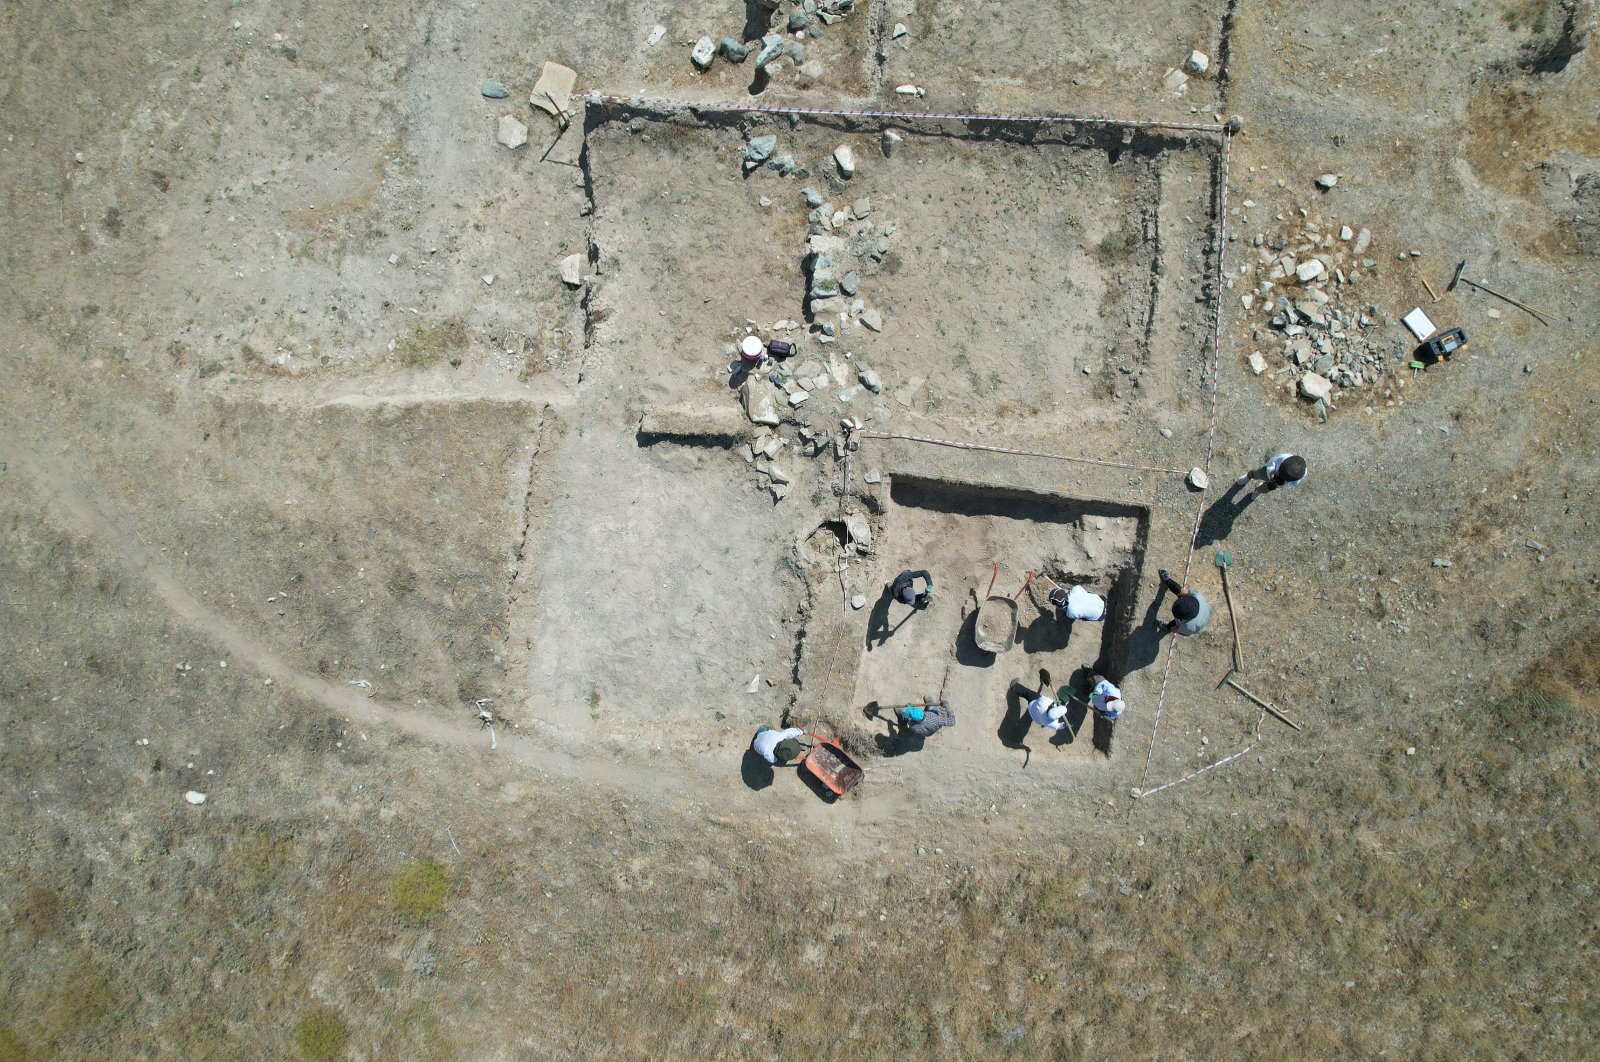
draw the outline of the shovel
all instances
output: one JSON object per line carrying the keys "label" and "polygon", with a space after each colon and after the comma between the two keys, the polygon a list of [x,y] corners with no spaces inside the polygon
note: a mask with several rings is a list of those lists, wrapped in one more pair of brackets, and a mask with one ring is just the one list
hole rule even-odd
{"label": "shovel", "polygon": [[1242,652],[1242,647],[1235,609],[1232,602],[1230,585],[1228,578],[1228,569],[1232,562],[1231,552],[1225,550],[1217,550],[1214,557],[1214,563],[1219,568],[1233,634],[1233,655],[1234,669],[1242,674],[1245,670]]}

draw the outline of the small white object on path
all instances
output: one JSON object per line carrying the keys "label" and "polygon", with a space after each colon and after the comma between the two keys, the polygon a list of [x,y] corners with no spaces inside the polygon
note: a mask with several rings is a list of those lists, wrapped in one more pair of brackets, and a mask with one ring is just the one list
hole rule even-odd
{"label": "small white object on path", "polygon": [[197,791],[191,790],[185,793],[185,798],[188,803],[196,806],[205,804],[207,800],[207,794]]}
{"label": "small white object on path", "polygon": [[1188,474],[1188,481],[1192,487],[1199,490],[1203,490],[1207,488],[1209,484],[1209,479],[1205,471],[1198,467],[1193,467]]}
{"label": "small white object on path", "polygon": [[759,690],[760,682],[760,675],[756,674],[751,680],[745,692],[752,695]]}

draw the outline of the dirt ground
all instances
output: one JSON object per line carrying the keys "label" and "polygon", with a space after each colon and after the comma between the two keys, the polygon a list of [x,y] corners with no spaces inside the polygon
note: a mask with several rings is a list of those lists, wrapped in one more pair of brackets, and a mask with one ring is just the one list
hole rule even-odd
{"label": "dirt ground", "polygon": [[[1596,668],[1596,310],[1600,308],[1600,104],[1589,0],[1499,0],[1445,7],[1350,0],[1035,6],[914,0],[763,4],[308,5],[187,0],[158,9],[102,0],[0,10],[0,202],[5,207],[0,408],[0,803],[11,838],[0,896],[0,1059],[138,1057],[1155,1056],[1586,1053],[1594,1031]],[[785,723],[842,739],[867,776],[840,801],[746,753],[754,728]],[[984,654],[971,630],[996,561],[995,594],[1013,595],[1030,571],[1107,595],[1108,622],[1061,624],[1037,580],[1019,595],[1018,645]],[[1119,681],[1129,709],[1053,745],[1024,724],[1040,670],[1081,692],[1094,671]],[[1464,355],[1415,373],[1401,317],[1415,305],[1471,336]],[[950,699],[958,726],[918,744],[866,714],[929,694]],[[1232,479],[1280,449],[1307,457],[1305,484],[1242,504]],[[1163,637],[1166,567],[1214,606],[1203,636]],[[1235,662],[1216,549],[1227,548],[1246,687],[1299,723],[1293,730],[1223,683]],[[527,101],[546,60],[579,72],[565,127]],[[935,603],[914,614],[882,594],[902,568],[933,571]],[[1297,378],[1357,347],[1320,416]],[[799,347],[749,375],[731,364],[748,333]],[[757,42],[745,61],[690,62],[700,36]],[[1285,358],[1284,295],[1310,320],[1305,366]],[[1329,275],[1301,285],[1281,261],[1320,254]],[[754,70],[770,17],[792,53]],[[755,138],[772,135],[783,167],[745,165]],[[526,146],[496,143],[502,115],[527,124]],[[949,116],[996,112],[1059,115],[1035,124]],[[1073,121],[1098,114],[1208,129]],[[1542,312],[1449,280],[1463,273]],[[895,114],[753,112],[747,105]]]}

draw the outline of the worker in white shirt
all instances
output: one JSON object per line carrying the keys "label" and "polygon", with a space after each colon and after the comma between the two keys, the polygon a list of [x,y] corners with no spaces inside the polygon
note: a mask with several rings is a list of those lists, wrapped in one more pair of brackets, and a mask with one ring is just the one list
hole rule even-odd
{"label": "worker in white shirt", "polygon": [[750,747],[767,762],[774,765],[787,765],[798,758],[811,747],[799,740],[807,735],[802,728],[791,728],[775,730],[761,725],[758,729]]}
{"label": "worker in white shirt", "polygon": [[1058,618],[1067,621],[1101,622],[1106,618],[1107,604],[1105,598],[1088,590],[1082,586],[1076,585],[1067,590],[1058,586],[1050,591],[1049,601],[1058,611]]}
{"label": "worker in white shirt", "polygon": [[1092,677],[1093,684],[1090,696],[1090,706],[1096,714],[1110,722],[1116,721],[1124,711],[1125,706],[1118,688],[1105,678],[1096,675]]}
{"label": "worker in white shirt", "polygon": [[1235,487],[1241,487],[1254,478],[1263,482],[1251,493],[1250,498],[1281,488],[1297,486],[1303,481],[1307,471],[1307,465],[1303,457],[1285,452],[1271,455],[1261,468],[1251,470],[1235,481]]}
{"label": "worker in white shirt", "polygon": [[1031,700],[1028,706],[1028,713],[1034,723],[1044,728],[1058,732],[1068,728],[1066,717],[1068,709],[1067,705],[1055,699],[1049,692],[1051,683],[1048,670],[1041,669],[1039,689],[1035,698]]}

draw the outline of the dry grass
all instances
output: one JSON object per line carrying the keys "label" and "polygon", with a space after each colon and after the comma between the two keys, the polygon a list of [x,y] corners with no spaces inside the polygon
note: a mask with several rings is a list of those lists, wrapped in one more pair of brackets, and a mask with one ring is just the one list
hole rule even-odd
{"label": "dry grass", "polygon": [[[446,762],[437,751],[400,745],[362,762],[282,744],[257,765],[241,759],[214,805],[197,814],[176,799],[185,785],[110,733],[127,707],[113,671],[86,672],[102,699],[80,694],[71,718],[33,713],[15,723],[0,754],[15,842],[0,888],[0,1057],[476,1057],[525,1051],[540,1057],[947,1057],[1250,1056],[1505,1055],[1537,1042],[1542,1057],[1583,1056],[1597,1023],[1592,854],[1600,844],[1593,759],[1600,754],[1600,638],[1588,637],[1550,656],[1507,699],[1443,715],[1415,738],[1418,754],[1334,748],[1327,763],[1252,799],[1237,781],[1218,811],[1172,803],[1141,808],[1113,841],[1085,834],[1076,850],[987,841],[975,823],[949,830],[977,839],[959,855],[915,854],[915,843],[863,862],[837,862],[808,842],[577,788],[551,788],[512,805],[460,798],[471,779],[416,770]],[[145,642],[121,627],[142,613],[84,550],[57,544],[29,575],[35,591],[96,622],[72,644],[63,630],[10,625],[0,697],[35,704],[54,680],[23,638],[67,642],[56,662],[116,643],[126,681],[147,682],[193,652],[152,632]],[[203,736],[208,758],[320,717],[310,705],[286,704],[274,715],[213,716]],[[204,705],[239,703],[239,692],[208,672],[209,687],[175,687],[168,726]]]}

